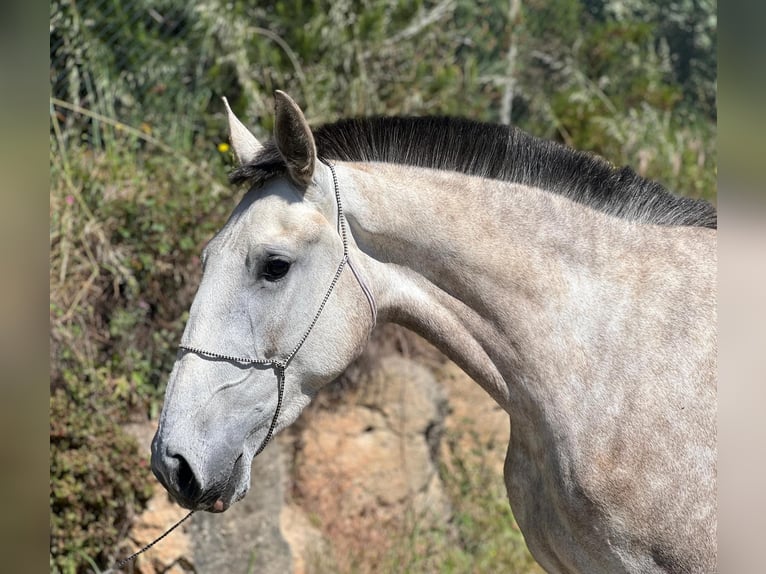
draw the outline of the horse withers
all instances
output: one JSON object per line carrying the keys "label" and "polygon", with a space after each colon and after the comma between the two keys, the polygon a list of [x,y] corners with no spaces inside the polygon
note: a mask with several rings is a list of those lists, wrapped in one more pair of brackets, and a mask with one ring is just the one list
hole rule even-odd
{"label": "horse withers", "polygon": [[716,210],[706,202],[676,196],[627,168],[617,169],[600,158],[532,137],[515,128],[444,118],[381,118],[345,120],[311,131],[300,108],[285,94],[277,91],[274,138],[262,145],[228,108],[232,146],[239,165],[230,179],[249,188],[229,219],[203,251],[203,276],[189,315],[152,448],[152,467],[158,478],[184,507],[221,512],[247,494],[251,461],[273,435],[292,423],[322,387],[336,378],[361,353],[376,322],[394,321],[416,331],[454,360],[505,409],[513,426],[504,472],[510,502],[533,556],[548,572],[712,572],[716,570]]}

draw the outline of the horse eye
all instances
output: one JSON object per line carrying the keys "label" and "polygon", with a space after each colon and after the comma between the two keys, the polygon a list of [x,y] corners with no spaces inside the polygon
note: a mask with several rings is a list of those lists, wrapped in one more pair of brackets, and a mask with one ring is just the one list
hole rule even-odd
{"label": "horse eye", "polygon": [[276,258],[268,259],[264,266],[262,274],[265,279],[269,281],[276,281],[284,277],[290,269],[290,262],[283,259]]}

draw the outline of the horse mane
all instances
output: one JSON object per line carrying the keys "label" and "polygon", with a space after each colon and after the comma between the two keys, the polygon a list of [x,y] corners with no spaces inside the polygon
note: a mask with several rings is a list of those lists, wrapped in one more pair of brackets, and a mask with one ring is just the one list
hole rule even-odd
{"label": "horse mane", "polygon": [[[628,220],[671,226],[717,227],[717,210],[707,201],[674,195],[658,183],[641,177],[628,167],[618,168],[595,154],[577,151],[556,142],[536,138],[516,127],[483,123],[466,119],[443,117],[373,117],[343,120],[317,128],[313,132],[319,157],[325,160],[360,162],[382,162],[451,171],[537,187],[563,196],[597,210]],[[231,183],[257,185],[287,170],[272,139],[253,161],[234,170],[230,176]]]}

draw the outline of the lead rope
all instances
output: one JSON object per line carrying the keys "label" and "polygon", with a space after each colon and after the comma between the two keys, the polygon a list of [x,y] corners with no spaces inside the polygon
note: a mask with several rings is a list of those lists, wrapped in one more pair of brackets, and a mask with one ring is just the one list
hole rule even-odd
{"label": "lead rope", "polygon": [[[255,359],[244,357],[237,357],[209,351],[196,347],[180,344],[179,349],[213,359],[223,360],[251,366],[256,365],[271,366],[275,371],[277,377],[278,397],[277,405],[269,428],[263,441],[255,453],[254,457],[260,454],[271,439],[281,410],[283,399],[286,368],[302,346],[318,321],[340,277],[345,266],[348,265],[368,301],[373,319],[373,328],[377,320],[377,307],[371,291],[349,258],[346,222],[341,202],[338,179],[334,166],[325,160],[320,160],[331,170],[337,207],[337,230],[341,237],[343,246],[343,255],[332,280],[309,326],[291,352],[283,359]],[[114,567],[108,570],[107,574],[119,569],[131,562],[163,539],[195,513],[193,509],[156,539],[128,557],[117,562]]]}
{"label": "lead rope", "polygon": [[137,558],[137,557],[153,547],[155,545],[162,540],[184,522],[192,516],[196,512],[192,509],[190,512],[169,528],[161,535],[153,541],[134,553],[118,562],[103,574],[110,574],[115,571],[120,569]]}

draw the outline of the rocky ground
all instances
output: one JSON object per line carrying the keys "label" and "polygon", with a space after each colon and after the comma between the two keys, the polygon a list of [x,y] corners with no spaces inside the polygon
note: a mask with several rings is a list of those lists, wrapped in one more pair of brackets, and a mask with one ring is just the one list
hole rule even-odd
{"label": "rocky ground", "polygon": [[[441,532],[441,540],[449,540],[452,508],[440,478],[439,465],[448,470],[457,455],[464,464],[471,464],[471,456],[490,461],[499,485],[502,481],[502,467],[510,431],[507,415],[455,365],[442,359],[429,361],[407,358],[400,353],[384,353],[359,375],[354,384],[309,408],[294,426],[266,448],[253,464],[251,490],[247,497],[224,514],[196,513],[186,524],[136,561],[133,572],[144,574],[174,573],[320,573],[342,571],[375,571],[356,562],[360,556],[372,564],[415,530]],[[186,513],[171,501],[158,483],[153,497],[129,534],[129,544],[137,548],[149,542]],[[129,428],[147,453],[155,423]]]}

